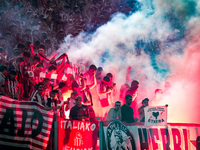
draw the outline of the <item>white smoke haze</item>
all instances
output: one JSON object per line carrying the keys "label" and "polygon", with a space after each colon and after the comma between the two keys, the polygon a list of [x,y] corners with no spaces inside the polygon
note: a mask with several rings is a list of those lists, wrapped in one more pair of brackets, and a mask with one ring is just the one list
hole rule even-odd
{"label": "white smoke haze", "polygon": [[[95,32],[91,33],[83,32],[74,38],[67,36],[64,43],[60,46],[59,53],[66,52],[68,55],[71,62],[76,62],[80,59],[82,59],[96,65],[97,67],[101,66],[106,73],[110,72],[114,74],[114,78],[118,88],[126,82],[126,70],[129,66],[133,66],[130,72],[130,77],[140,82],[138,101],[139,102],[146,97],[153,99],[155,89],[160,88],[164,90],[164,85],[167,80],[171,83],[171,87],[167,93],[162,98],[158,105],[163,105],[168,104],[168,122],[193,123],[200,123],[200,113],[199,111],[200,105],[199,101],[200,97],[199,91],[200,80],[199,76],[200,70],[200,37],[200,17],[198,17],[200,5],[200,2],[194,0],[189,2],[198,2],[195,8],[196,14],[190,15],[188,8],[192,4],[183,0],[172,1],[160,0],[156,0],[151,3],[148,1],[140,1],[143,3],[142,10],[134,13],[129,16],[121,13],[118,13],[112,16],[111,20],[98,28]],[[155,59],[159,68],[168,70],[165,76],[164,76],[152,67],[151,54],[141,51],[141,55],[137,55],[135,45],[138,39],[148,42],[156,40],[160,40],[160,52]],[[178,22],[185,30],[173,27],[176,23],[170,23],[167,13],[173,15],[180,22]],[[185,38],[168,42],[168,39],[182,33]],[[176,21],[173,18],[172,21]]]}

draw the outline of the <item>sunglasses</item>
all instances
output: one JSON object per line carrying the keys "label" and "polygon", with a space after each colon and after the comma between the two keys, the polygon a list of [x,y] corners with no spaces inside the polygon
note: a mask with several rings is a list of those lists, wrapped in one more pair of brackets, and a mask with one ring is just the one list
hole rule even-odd
{"label": "sunglasses", "polygon": [[116,105],[114,106],[119,106],[120,107],[122,105]]}

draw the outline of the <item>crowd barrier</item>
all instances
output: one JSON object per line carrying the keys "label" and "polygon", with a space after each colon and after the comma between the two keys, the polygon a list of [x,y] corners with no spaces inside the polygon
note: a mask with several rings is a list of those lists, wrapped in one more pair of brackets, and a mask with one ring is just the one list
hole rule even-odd
{"label": "crowd barrier", "polygon": [[200,150],[200,124],[173,123],[169,123],[165,126],[145,126],[144,123],[134,123],[128,124],[117,121],[105,122],[107,121],[98,121],[94,122],[84,121],[70,120],[57,117],[53,112],[47,111],[40,105],[34,102],[20,102],[7,97],[2,96],[0,99],[0,149],[4,149],[13,148],[22,150],[23,149],[33,149],[78,150],[154,150]]}

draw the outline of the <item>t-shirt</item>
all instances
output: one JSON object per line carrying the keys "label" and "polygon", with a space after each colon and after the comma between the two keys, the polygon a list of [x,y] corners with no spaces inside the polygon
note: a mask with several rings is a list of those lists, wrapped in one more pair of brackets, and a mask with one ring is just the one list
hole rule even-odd
{"label": "t-shirt", "polygon": [[70,119],[75,120],[82,120],[84,118],[89,118],[89,116],[88,109],[86,105],[81,105],[83,106],[79,107],[76,105],[75,106],[71,108],[70,113]]}
{"label": "t-shirt", "polygon": [[48,98],[47,100],[47,104],[45,104],[49,107],[56,107],[58,102],[56,101],[58,100],[54,99]]}
{"label": "t-shirt", "polygon": [[131,107],[126,105],[125,103],[121,108],[122,120],[120,120],[128,123],[130,123],[134,122],[134,116],[133,118],[134,113],[132,108]]}

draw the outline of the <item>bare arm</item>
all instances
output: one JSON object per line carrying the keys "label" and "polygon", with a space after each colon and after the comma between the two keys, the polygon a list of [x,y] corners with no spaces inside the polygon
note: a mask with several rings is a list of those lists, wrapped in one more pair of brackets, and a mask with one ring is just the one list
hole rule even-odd
{"label": "bare arm", "polygon": [[96,70],[93,75],[93,79],[94,83],[93,84],[89,86],[89,90],[90,89],[94,88],[97,84],[96,75],[95,77],[96,72]]}

